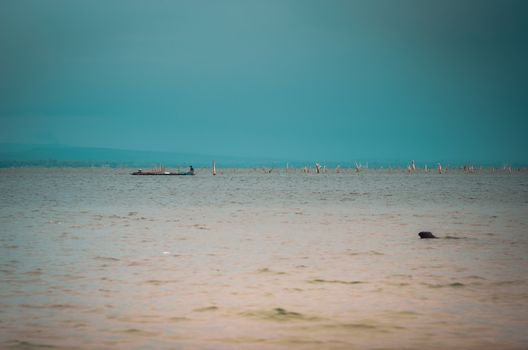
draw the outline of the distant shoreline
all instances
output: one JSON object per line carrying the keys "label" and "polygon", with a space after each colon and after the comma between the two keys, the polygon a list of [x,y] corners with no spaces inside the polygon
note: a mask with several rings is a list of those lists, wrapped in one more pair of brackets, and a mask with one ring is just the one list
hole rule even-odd
{"label": "distant shoreline", "polygon": [[218,154],[184,153],[179,152],[104,148],[96,147],[83,147],[63,145],[41,145],[0,143],[0,168],[15,167],[72,167],[149,168],[159,166],[160,163],[167,167],[182,167],[191,165],[202,168],[210,167],[215,159],[219,168],[247,168],[264,167],[278,169],[287,167],[292,168],[314,167],[316,163],[334,170],[338,165],[342,168],[355,168],[356,164],[363,168],[396,168],[400,167],[406,168],[414,159],[417,169],[427,166],[431,169],[436,168],[438,163],[453,168],[466,165],[475,167],[496,168],[508,167],[517,168],[528,167],[527,161],[516,159],[500,158],[491,156],[487,159],[472,158],[468,156],[444,157],[438,154],[432,155],[407,154],[399,156],[390,155],[382,156],[369,155],[367,151],[354,153],[344,157],[336,155],[335,158],[318,155],[310,155],[296,156],[292,155],[272,156],[233,156]]}
{"label": "distant shoreline", "polygon": [[[110,162],[68,161],[45,160],[41,161],[0,161],[0,169],[43,169],[64,168],[79,169],[83,168],[112,169],[136,169],[141,168],[146,170],[157,166],[153,163],[142,163]],[[285,164],[223,164],[219,163],[218,167],[220,171],[231,169],[243,169],[247,170],[281,172],[302,173],[305,166],[307,167],[310,173],[315,173],[315,163],[303,165],[290,163],[288,170]],[[377,164],[366,168],[362,168],[359,172],[380,171],[396,171],[407,172],[407,165],[401,164],[381,165]],[[508,173],[510,166],[486,164],[484,165],[474,165],[474,173],[480,173],[494,171],[498,173]],[[337,166],[332,164],[331,166],[327,166],[325,172],[327,174],[357,172],[354,166],[349,164]],[[428,173],[433,174],[437,174],[436,164],[431,162],[426,172],[423,166],[417,169],[412,173],[421,174]],[[464,164],[452,163],[454,164],[445,163],[449,172],[464,172]],[[168,169],[188,168],[189,163],[163,163],[164,167]],[[511,165],[511,172],[522,172],[528,170],[528,165]],[[198,162],[190,164],[200,170],[211,169],[211,165]]]}

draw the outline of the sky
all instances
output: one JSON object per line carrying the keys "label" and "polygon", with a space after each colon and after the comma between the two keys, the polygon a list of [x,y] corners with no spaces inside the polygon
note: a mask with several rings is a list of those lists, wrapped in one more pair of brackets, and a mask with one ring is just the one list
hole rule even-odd
{"label": "sky", "polygon": [[331,1],[298,0],[150,1],[0,0],[0,143],[50,144],[288,159],[340,160],[403,159],[514,162],[528,164],[528,1],[413,0]]}

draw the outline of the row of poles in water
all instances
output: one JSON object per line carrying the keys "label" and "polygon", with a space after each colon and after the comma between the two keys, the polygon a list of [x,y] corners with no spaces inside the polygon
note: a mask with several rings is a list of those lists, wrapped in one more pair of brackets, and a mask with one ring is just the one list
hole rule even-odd
{"label": "row of poles in water", "polygon": [[[413,159],[412,162],[407,165],[407,171],[408,175],[410,175],[417,172],[416,164]],[[315,173],[327,173],[328,171],[326,165],[321,166],[319,163],[315,163]],[[437,173],[442,174],[448,173],[448,167],[443,168],[441,164],[437,162]],[[463,170],[466,173],[475,173],[475,167],[471,165],[464,165]],[[359,173],[362,169],[368,169],[368,162],[365,168],[362,167],[361,163],[355,162],[355,171]],[[212,173],[214,177],[217,174],[216,163],[215,159],[212,162]],[[504,166],[504,170],[510,173],[512,172],[512,166],[507,166],[509,167]],[[310,168],[306,166],[303,169],[303,173],[310,173]],[[340,173],[341,169],[338,164],[334,172]],[[286,163],[285,171],[288,172],[290,168],[289,167],[289,163]],[[428,173],[429,169],[426,164],[424,167],[425,172]],[[271,173],[273,169],[270,169],[265,172]],[[495,169],[493,167],[493,172]]]}

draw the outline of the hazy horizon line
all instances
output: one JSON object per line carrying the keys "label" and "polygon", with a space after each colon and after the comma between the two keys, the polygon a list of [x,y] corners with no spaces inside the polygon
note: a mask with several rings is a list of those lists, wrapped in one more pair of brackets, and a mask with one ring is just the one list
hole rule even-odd
{"label": "hazy horizon line", "polygon": [[[190,164],[194,162],[198,166],[202,166],[214,160],[228,164],[245,167],[264,166],[272,167],[281,164],[296,167],[310,166],[319,163],[323,166],[334,167],[340,165],[345,167],[359,165],[367,168],[369,164],[376,167],[385,166],[405,166],[413,161],[420,166],[431,165],[436,166],[438,162],[453,166],[465,165],[488,166],[504,166],[525,167],[526,163],[514,161],[482,160],[465,160],[455,157],[441,157],[437,159],[424,159],[399,156],[352,156],[348,159],[320,159],[323,157],[315,157],[311,160],[303,159],[296,157],[291,158],[259,155],[254,156],[196,153],[165,150],[133,149],[105,147],[80,146],[50,143],[35,144],[13,143],[0,143],[0,163],[17,163],[24,164],[52,162],[59,164],[71,163],[103,165],[108,164],[119,164],[133,166],[157,164],[161,162],[171,166],[178,164]],[[57,150],[67,151],[65,154],[60,154]],[[164,156],[169,159],[157,159]],[[75,151],[79,151],[76,158]],[[118,158],[121,152],[122,159]]]}

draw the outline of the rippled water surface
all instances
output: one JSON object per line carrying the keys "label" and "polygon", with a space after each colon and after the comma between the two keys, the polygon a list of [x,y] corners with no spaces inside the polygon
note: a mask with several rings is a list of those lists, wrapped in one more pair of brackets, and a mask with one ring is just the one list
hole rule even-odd
{"label": "rippled water surface", "polygon": [[[526,172],[422,174],[370,170],[362,173],[314,174],[229,170],[213,178],[205,169],[196,176],[129,176],[130,170],[94,169],[4,169],[0,171],[0,348],[105,348],[238,349],[524,349],[528,347],[528,176]],[[423,230],[431,231],[441,239],[421,241],[416,234]]]}

